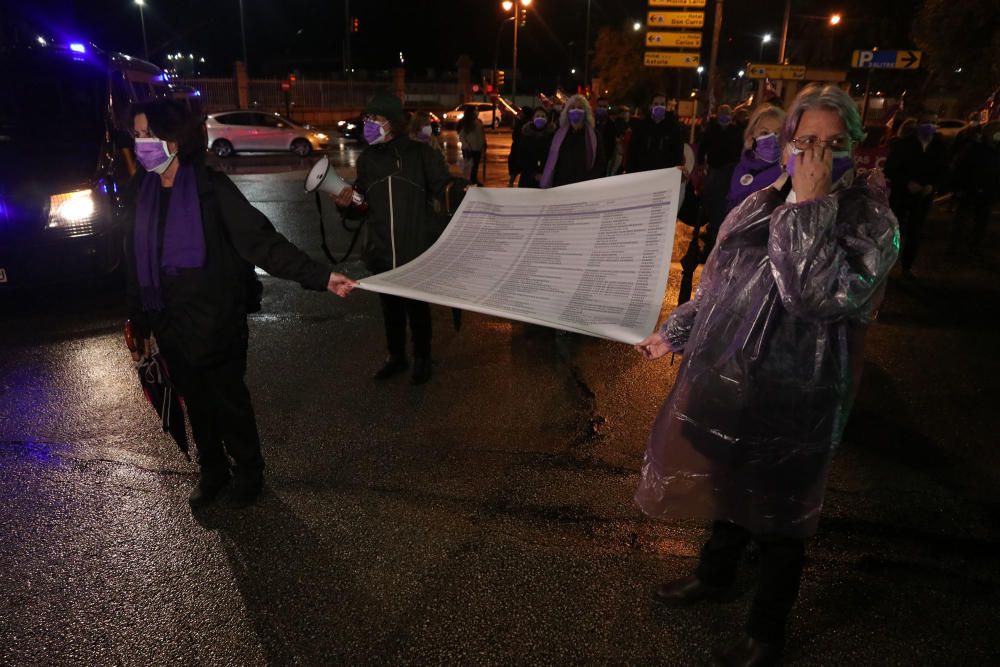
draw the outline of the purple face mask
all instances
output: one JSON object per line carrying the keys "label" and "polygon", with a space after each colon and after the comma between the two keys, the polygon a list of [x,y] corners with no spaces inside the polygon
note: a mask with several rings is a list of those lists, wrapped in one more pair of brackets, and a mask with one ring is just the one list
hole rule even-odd
{"label": "purple face mask", "polygon": [[146,171],[161,174],[168,168],[175,155],[170,153],[166,142],[155,138],[136,138],[134,150],[136,158]]}
{"label": "purple face mask", "polygon": [[654,120],[658,121],[663,120],[666,116],[666,108],[661,105],[654,105],[651,109],[651,115]]}
{"label": "purple face mask", "polygon": [[381,143],[385,140],[386,134],[382,124],[371,120],[366,120],[364,123],[363,135],[366,142],[370,145]]}
{"label": "purple face mask", "polygon": [[780,157],[780,147],[778,143],[778,137],[774,134],[767,134],[754,139],[754,152],[757,157],[762,160],[769,163],[776,163]]}
{"label": "purple face mask", "polygon": [[585,110],[581,109],[570,109],[567,113],[569,121],[573,124],[577,124],[581,123],[584,119],[586,114]]}
{"label": "purple face mask", "polygon": [[936,124],[926,123],[918,125],[916,132],[918,138],[922,141],[929,141],[935,134],[937,130]]}
{"label": "purple face mask", "polygon": [[717,119],[720,125],[724,127],[729,125],[732,120],[732,116],[727,114],[720,114]]}
{"label": "purple face mask", "polygon": [[540,130],[544,128],[547,124],[547,118],[543,117],[535,117],[533,120],[533,124],[536,129]]}
{"label": "purple face mask", "polygon": [[[835,153],[832,160],[831,173],[831,183],[837,183],[843,175],[854,167],[854,162],[852,156],[848,153]],[[790,176],[794,176],[798,154],[794,150],[790,155],[786,166],[786,170]]]}
{"label": "purple face mask", "polygon": [[609,109],[605,107],[597,107],[595,113],[597,118],[602,119],[602,120],[608,118],[609,114]]}

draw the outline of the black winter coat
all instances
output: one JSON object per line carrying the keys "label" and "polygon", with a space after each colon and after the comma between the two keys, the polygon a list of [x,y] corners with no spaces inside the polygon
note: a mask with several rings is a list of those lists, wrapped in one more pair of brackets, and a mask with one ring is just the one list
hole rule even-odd
{"label": "black winter coat", "polygon": [[538,188],[554,135],[554,130],[551,125],[546,125],[542,130],[538,130],[533,123],[526,123],[522,130],[522,136],[519,147],[519,164],[521,174],[518,187]]}
{"label": "black winter coat", "polygon": [[630,143],[627,170],[631,173],[674,167],[683,164],[684,160],[683,150],[684,142],[680,126],[673,117],[669,116],[658,123],[649,118],[645,118],[634,124]]}
{"label": "black winter coat", "polygon": [[885,167],[885,175],[890,180],[894,196],[906,194],[908,182],[915,182],[921,185],[931,185],[938,189],[945,185],[948,164],[945,143],[939,135],[935,135],[925,149],[915,134],[897,139],[890,145]]}
{"label": "black winter coat", "polygon": [[188,365],[200,367],[215,365],[247,353],[247,306],[256,298],[253,266],[259,266],[272,275],[301,283],[305,288],[321,291],[327,288],[330,269],[307,255],[279,233],[265,215],[251,205],[229,177],[204,166],[196,166],[196,179],[206,245],[206,264],[200,269],[182,269],[175,275],[161,274],[161,292],[166,308],[157,312],[142,312],[135,261],[134,236],[136,202],[145,171],[140,170],[126,188],[125,248],[127,299],[136,337],[146,337],[152,331],[168,359],[179,354]]}
{"label": "black winter coat", "polygon": [[[368,206],[365,216],[363,255],[366,266],[374,273],[383,272],[403,265],[414,259],[431,246],[443,230],[444,220],[434,210],[434,201],[442,196],[451,177],[442,155],[427,145],[404,137],[398,137],[388,142],[366,147],[358,158],[355,189],[364,195]],[[341,209],[341,214],[349,218],[357,218],[363,216],[357,208]]]}

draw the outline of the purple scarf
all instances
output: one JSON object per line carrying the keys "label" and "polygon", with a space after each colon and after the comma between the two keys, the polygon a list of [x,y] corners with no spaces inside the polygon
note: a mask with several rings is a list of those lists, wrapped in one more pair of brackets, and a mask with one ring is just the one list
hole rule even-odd
{"label": "purple scarf", "polygon": [[203,226],[194,168],[190,166],[181,166],[176,174],[168,207],[163,235],[162,258],[158,248],[160,212],[160,176],[154,173],[147,173],[143,180],[137,201],[134,234],[134,249],[137,276],[143,311],[160,311],[164,306],[160,289],[161,270],[169,274],[175,273],[179,269],[204,267],[206,250]]}
{"label": "purple scarf", "polygon": [[727,199],[727,212],[739,205],[750,195],[771,185],[780,176],[782,169],[780,162],[770,163],[757,157],[752,150],[745,150],[734,170]]}
{"label": "purple scarf", "polygon": [[[553,139],[540,183],[540,187],[544,189],[552,187],[555,169],[559,158],[559,154],[562,144],[570,129],[570,125],[564,125],[557,130]],[[586,133],[585,138],[587,154],[587,171],[592,170],[596,159],[596,132],[588,125],[584,125]]]}

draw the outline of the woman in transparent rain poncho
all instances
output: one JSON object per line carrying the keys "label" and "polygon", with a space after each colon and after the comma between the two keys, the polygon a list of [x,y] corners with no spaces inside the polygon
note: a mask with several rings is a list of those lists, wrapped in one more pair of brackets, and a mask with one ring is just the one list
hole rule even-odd
{"label": "woman in transparent rain poncho", "polygon": [[682,605],[705,599],[725,599],[745,547],[752,539],[760,548],[760,578],[742,640],[720,654],[723,664],[758,665],[777,661],[783,648],[787,618],[798,594],[804,556],[804,540],[815,532],[823,501],[831,456],[841,439],[863,363],[864,335],[883,295],[885,279],[898,253],[898,227],[885,198],[884,181],[865,183],[855,176],[850,151],[864,137],[856,104],[838,87],[813,85],[803,89],[789,110],[781,132],[788,175],[749,197],[728,215],[705,267],[694,299],[674,310],[659,330],[636,347],[647,359],[683,351],[684,357],[675,385],[657,417],[650,436],[635,501],[650,517],[707,519],[715,522],[694,575],[659,586],[654,596],[662,602]]}

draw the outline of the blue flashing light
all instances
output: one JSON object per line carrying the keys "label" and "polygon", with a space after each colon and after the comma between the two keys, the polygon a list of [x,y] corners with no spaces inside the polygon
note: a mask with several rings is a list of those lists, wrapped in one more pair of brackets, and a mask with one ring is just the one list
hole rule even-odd
{"label": "blue flashing light", "polygon": [[70,50],[77,53],[84,54],[86,53],[86,48],[84,44],[80,43],[70,43]]}
{"label": "blue flashing light", "polygon": [[201,92],[198,90],[194,90],[192,94],[194,96],[201,96]]}

